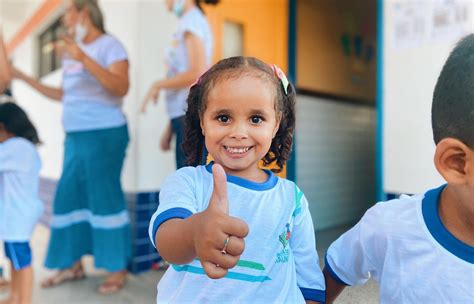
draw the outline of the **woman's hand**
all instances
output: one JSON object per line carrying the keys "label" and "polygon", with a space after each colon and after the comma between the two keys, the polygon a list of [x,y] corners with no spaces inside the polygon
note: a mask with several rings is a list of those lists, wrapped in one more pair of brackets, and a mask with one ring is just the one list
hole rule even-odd
{"label": "woman's hand", "polygon": [[62,40],[64,42],[59,42],[55,44],[55,50],[60,54],[62,54],[67,53],[71,59],[73,59],[79,62],[82,62],[86,56],[86,55],[82,50],[72,38],[68,36],[64,36]]}
{"label": "woman's hand", "polygon": [[142,103],[141,110],[139,110],[143,113],[145,113],[148,105],[152,100],[156,106],[156,104],[157,104],[161,87],[159,82],[155,82],[150,88],[147,93]]}
{"label": "woman's hand", "polygon": [[18,70],[15,66],[11,65],[10,68],[13,78],[16,79],[24,80],[26,76],[22,71]]}
{"label": "woman's hand", "polygon": [[128,72],[129,68],[128,59],[125,59],[111,63],[108,67],[104,67],[95,60],[87,55],[72,38],[68,36],[64,36],[62,40],[57,42],[55,46],[55,50],[60,53],[66,53],[72,59],[82,63],[85,68],[102,86],[106,90],[111,94],[118,97],[124,97],[127,93],[130,85]]}
{"label": "woman's hand", "polygon": [[160,142],[160,148],[164,151],[169,151],[171,146],[172,134],[171,124],[169,122],[165,130],[162,135]]}

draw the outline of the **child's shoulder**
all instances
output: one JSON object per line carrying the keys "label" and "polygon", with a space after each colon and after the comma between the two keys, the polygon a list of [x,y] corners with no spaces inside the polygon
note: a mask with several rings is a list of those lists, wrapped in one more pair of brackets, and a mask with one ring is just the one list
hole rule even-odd
{"label": "child's shoulder", "polygon": [[13,137],[9,139],[2,143],[3,148],[5,149],[14,151],[16,153],[26,152],[29,153],[33,152],[34,153],[36,152],[36,148],[35,145],[28,140],[24,138],[20,137]]}
{"label": "child's shoulder", "polygon": [[423,199],[423,195],[410,195],[402,194],[397,198],[386,201],[379,202],[377,203],[369,209],[380,214],[392,215],[396,213],[399,213],[404,210],[411,210],[415,208]]}
{"label": "child's shoulder", "polygon": [[210,174],[207,171],[205,166],[198,166],[194,167],[192,166],[188,166],[180,168],[175,171],[169,175],[166,179],[167,182],[172,182],[180,181],[184,180],[190,182],[194,182],[198,180],[202,180],[205,176]]}
{"label": "child's shoulder", "polygon": [[386,233],[391,234],[397,231],[415,229],[413,225],[418,225],[419,221],[416,221],[419,217],[423,195],[415,195],[411,196],[407,195],[401,195],[399,198],[377,203],[366,211],[366,212],[361,220],[361,223],[372,227],[378,227],[380,233]]}
{"label": "child's shoulder", "polygon": [[9,163],[14,165],[15,170],[24,171],[28,171],[33,169],[37,171],[41,168],[41,162],[40,157],[38,153],[34,144],[27,140],[23,138],[19,137],[15,137],[7,140],[0,144],[0,158]]}
{"label": "child's shoulder", "polygon": [[283,178],[279,176],[272,173],[276,178],[278,182],[277,183],[286,188],[293,189],[294,192],[294,189],[299,189],[297,190],[301,191],[300,189],[295,182],[285,178]]}

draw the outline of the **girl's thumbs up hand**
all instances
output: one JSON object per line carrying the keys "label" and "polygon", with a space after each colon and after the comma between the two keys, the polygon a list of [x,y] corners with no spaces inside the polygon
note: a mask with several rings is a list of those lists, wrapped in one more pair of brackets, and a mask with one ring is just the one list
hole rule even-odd
{"label": "girl's thumbs up hand", "polygon": [[213,191],[207,209],[199,214],[197,221],[193,239],[196,253],[200,260],[205,272],[210,278],[215,279],[221,278],[225,276],[230,268],[235,266],[244,250],[244,239],[247,235],[249,230],[248,225],[240,219],[229,216],[229,205],[227,193],[227,184],[225,171],[220,165],[214,164],[212,168],[214,183]]}

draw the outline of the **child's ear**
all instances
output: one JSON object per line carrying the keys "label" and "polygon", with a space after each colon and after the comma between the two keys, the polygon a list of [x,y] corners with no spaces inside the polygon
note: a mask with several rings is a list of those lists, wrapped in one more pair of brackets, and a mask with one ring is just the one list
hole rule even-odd
{"label": "child's ear", "polygon": [[202,135],[205,136],[204,127],[203,123],[203,119],[200,119],[200,124]]}
{"label": "child's ear", "polygon": [[275,137],[277,132],[278,132],[279,128],[282,118],[283,113],[281,112],[279,112],[276,118],[276,124],[273,131],[272,136],[273,139]]}
{"label": "child's ear", "polygon": [[473,152],[465,144],[458,140],[453,138],[446,138],[437,143],[434,159],[435,166],[438,171],[449,184],[463,184],[467,182],[468,176],[466,171],[468,168],[468,161],[474,161],[468,157]]}

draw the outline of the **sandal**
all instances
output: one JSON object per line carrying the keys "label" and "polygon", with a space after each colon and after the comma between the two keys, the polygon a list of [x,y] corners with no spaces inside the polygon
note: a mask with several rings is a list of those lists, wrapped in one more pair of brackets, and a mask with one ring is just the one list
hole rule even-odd
{"label": "sandal", "polygon": [[105,280],[98,288],[98,291],[100,294],[107,295],[113,294],[118,292],[122,289],[124,288],[126,280],[127,271],[121,271],[119,272],[110,274]]}
{"label": "sandal", "polygon": [[10,282],[2,277],[0,277],[0,292],[2,292],[9,289],[11,284],[10,283]]}
{"label": "sandal", "polygon": [[41,283],[42,288],[48,288],[60,285],[61,284],[66,282],[80,280],[85,278],[85,274],[81,266],[78,268],[71,268],[64,270],[60,271],[55,275],[49,278],[48,278]]}

